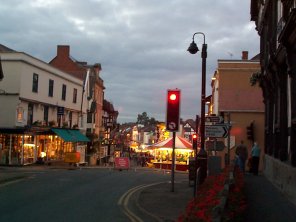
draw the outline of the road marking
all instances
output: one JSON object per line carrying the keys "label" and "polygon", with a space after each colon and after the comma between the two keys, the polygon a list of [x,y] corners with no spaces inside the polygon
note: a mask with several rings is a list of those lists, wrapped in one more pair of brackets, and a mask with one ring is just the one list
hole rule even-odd
{"label": "road marking", "polygon": [[[121,196],[118,202],[118,205],[122,206],[123,211],[126,216],[133,222],[143,222],[143,220],[137,216],[132,212],[128,209],[128,204],[131,196],[138,191],[142,189],[147,187],[156,185],[164,182],[157,182],[159,183],[155,183],[146,185],[140,185],[130,189],[125,193]],[[142,208],[137,204],[138,207],[147,214],[148,214],[151,216],[155,217],[148,212]]]}
{"label": "road marking", "polygon": [[21,179],[17,179],[5,182],[0,184],[0,188],[3,187],[7,186],[11,184],[17,183],[21,181],[27,179],[25,178],[19,178]]}

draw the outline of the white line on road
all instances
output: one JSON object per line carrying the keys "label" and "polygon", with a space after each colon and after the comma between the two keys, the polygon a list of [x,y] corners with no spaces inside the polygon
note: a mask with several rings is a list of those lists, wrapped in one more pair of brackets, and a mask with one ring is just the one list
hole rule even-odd
{"label": "white line on road", "polygon": [[4,187],[9,185],[12,184],[17,183],[21,181],[27,179],[25,178],[19,178],[21,179],[17,179],[10,181],[5,182],[1,184],[0,183],[0,187]]}

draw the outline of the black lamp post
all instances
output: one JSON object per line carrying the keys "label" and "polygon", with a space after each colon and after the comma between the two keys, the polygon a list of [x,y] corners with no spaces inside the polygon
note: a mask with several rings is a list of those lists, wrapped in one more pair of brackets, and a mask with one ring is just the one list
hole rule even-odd
{"label": "black lamp post", "polygon": [[205,150],[205,98],[206,84],[205,86],[206,78],[206,68],[207,48],[207,44],[205,44],[205,34],[201,32],[198,32],[194,33],[192,38],[193,40],[189,47],[187,51],[188,51],[192,54],[196,54],[199,50],[194,40],[195,35],[202,35],[203,37],[203,42],[201,55],[202,61],[202,75],[201,96],[201,103],[200,134],[201,148],[197,155],[197,168],[200,167],[200,172],[199,183],[203,183],[203,182],[207,175],[207,154]]}

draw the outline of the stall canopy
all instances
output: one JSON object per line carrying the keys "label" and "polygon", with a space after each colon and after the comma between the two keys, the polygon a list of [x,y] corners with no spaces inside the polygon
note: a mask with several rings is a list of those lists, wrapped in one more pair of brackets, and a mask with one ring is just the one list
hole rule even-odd
{"label": "stall canopy", "polygon": [[65,142],[89,142],[90,140],[78,130],[65,129],[55,128],[50,129],[57,135],[62,138]]}
{"label": "stall canopy", "polygon": [[[181,137],[177,136],[176,135],[175,144],[175,148],[180,149],[192,149],[192,144],[185,139]],[[149,148],[172,148],[173,144],[173,138],[168,138],[167,140],[161,141],[150,146]]]}

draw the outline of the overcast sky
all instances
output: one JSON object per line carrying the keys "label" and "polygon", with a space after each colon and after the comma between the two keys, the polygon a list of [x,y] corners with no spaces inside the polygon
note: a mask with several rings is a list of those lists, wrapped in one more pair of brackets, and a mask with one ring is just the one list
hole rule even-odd
{"label": "overcast sky", "polygon": [[[201,60],[200,53],[193,55],[186,52],[195,32],[203,32],[206,36],[206,42],[208,46],[206,94],[210,95],[210,80],[216,68],[218,59],[241,59],[241,54],[243,50],[249,51],[249,59],[259,53],[259,39],[253,22],[250,22],[250,0],[121,0],[0,0],[0,43],[17,51],[24,52],[43,61],[48,62],[55,57],[57,45],[70,45],[70,55],[80,61],[85,61],[89,64],[101,63],[102,67],[101,77],[104,81],[105,88],[105,99],[113,103],[115,109],[119,111],[118,122],[123,123],[137,120],[137,115],[144,112],[160,121],[165,121],[166,99],[167,88],[180,88],[182,93],[181,114],[182,119],[195,118],[195,114],[200,114]],[[198,34],[194,39],[200,49],[204,39]]]}

